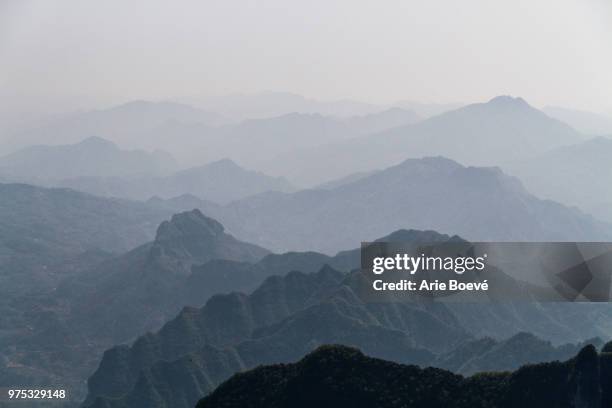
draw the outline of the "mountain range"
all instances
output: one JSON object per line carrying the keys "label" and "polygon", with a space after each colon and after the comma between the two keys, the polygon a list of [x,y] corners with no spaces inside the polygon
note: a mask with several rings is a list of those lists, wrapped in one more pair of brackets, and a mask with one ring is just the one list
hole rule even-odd
{"label": "mountain range", "polygon": [[[200,306],[216,293],[253,290],[267,277],[274,274],[283,275],[293,270],[316,271],[328,262],[338,265],[355,265],[360,257],[355,251],[339,254],[336,260],[315,252],[272,254],[262,248],[239,241],[227,234],[221,224],[205,216],[198,209],[176,215],[159,225],[154,240],[120,255],[91,250],[59,265],[57,275],[44,276],[44,281],[52,281],[34,293],[19,296],[15,289],[16,279],[8,281],[7,294],[0,305],[3,322],[0,340],[2,346],[0,378],[5,384],[63,384],[71,388],[72,398],[82,398],[83,381],[94,369],[103,350],[114,344],[129,341],[148,330],[156,330],[185,306]],[[36,290],[25,282],[38,278],[38,270],[33,267],[19,272],[20,283],[31,291]],[[71,274],[61,268],[67,265],[74,269]],[[168,210],[160,209],[151,212],[163,214]],[[86,195],[66,190],[67,194]],[[41,269],[50,275],[52,270]],[[103,203],[108,200],[96,199]]]}
{"label": "mountain range", "polygon": [[413,111],[396,108],[369,114],[345,118],[341,118],[314,113],[302,113],[290,112],[277,116],[245,119],[236,123],[231,123],[220,126],[213,126],[203,123],[188,123],[177,121],[168,122],[148,131],[146,137],[139,145],[144,148],[166,150],[186,164],[191,166],[227,157],[247,167],[257,168],[269,159],[301,149],[306,149],[348,140],[358,136],[416,122],[420,119]]}
{"label": "mountain range", "polygon": [[[15,299],[5,306],[8,331],[2,333],[1,341],[6,345],[0,377],[6,384],[69,384],[75,397],[82,397],[81,381],[94,370],[101,352],[113,344],[128,342],[149,329],[154,331],[186,305],[199,306],[208,300],[201,310],[189,308],[179,314],[178,322],[193,314],[185,323],[189,331],[173,335],[174,319],[159,332],[170,332],[166,350],[180,360],[185,353],[220,344],[237,349],[239,368],[263,363],[296,360],[320,343],[339,342],[356,345],[375,355],[386,358],[398,358],[397,350],[403,350],[406,361],[419,361],[432,363],[467,339],[483,336],[506,337],[525,330],[555,341],[581,339],[585,335],[605,335],[604,321],[610,317],[606,308],[555,307],[524,305],[482,307],[464,306],[451,309],[445,305],[419,301],[400,304],[369,304],[358,297],[359,275],[345,273],[359,266],[359,250],[343,251],[332,257],[314,252],[274,255],[259,247],[239,241],[227,234],[219,223],[196,210],[176,215],[159,226],[154,240],[122,255],[106,255],[89,264],[79,264],[79,272],[62,279],[51,292]],[[102,374],[101,387],[121,387],[120,398],[128,398],[144,367],[138,363],[129,374]],[[415,242],[443,242],[452,238],[432,232],[399,231],[382,239]],[[198,381],[190,397],[192,402],[237,370],[227,368],[213,381],[207,372],[192,371],[208,381],[206,388]],[[156,357],[145,353],[143,363],[154,365],[159,375],[166,376],[165,365],[158,367]],[[218,314],[209,320],[217,329],[200,322],[201,313],[209,314],[212,307]],[[237,293],[219,296],[214,293],[252,290],[267,278],[250,296]],[[58,193],[74,194],[105,202],[106,200],[67,190],[48,190]],[[88,401],[108,395],[105,389],[97,393],[95,385]],[[236,304],[238,315],[227,315],[229,303]],[[557,355],[545,346],[546,352],[534,352],[540,356]],[[261,317],[249,316],[253,308],[261,308]],[[132,356],[116,364],[131,367]],[[137,396],[156,394],[155,387],[149,385],[149,390]],[[477,367],[486,363],[472,362],[464,367]],[[197,364],[211,367],[207,357]],[[183,366],[179,361],[173,365],[179,373]],[[104,373],[108,364],[103,359],[100,368]],[[279,289],[287,290],[287,296],[279,297]],[[542,346],[534,342],[533,350],[542,350]],[[169,209],[157,206],[160,213]],[[380,337],[389,339],[384,343],[379,342]],[[456,343],[448,343],[447,339],[457,339]],[[446,356],[445,361],[457,361]],[[325,266],[333,265],[338,271]]]}
{"label": "mountain range", "polygon": [[195,97],[186,99],[187,102],[209,110],[222,113],[227,116],[239,119],[252,118],[262,118],[280,116],[290,113],[318,114],[343,118],[369,115],[389,109],[398,108],[413,111],[420,117],[430,117],[460,107],[460,103],[422,103],[405,100],[398,101],[388,104],[375,104],[346,99],[342,100],[322,101],[287,92],[262,92],[253,94],[239,94],[211,97]]}
{"label": "mountain range", "polygon": [[[336,343],[359,347],[370,355],[403,363],[438,366],[467,374],[483,370],[505,371],[518,368],[521,364],[571,358],[585,343],[555,346],[530,334],[520,333],[508,338],[477,338],[462,326],[462,321],[467,317],[496,332],[511,321],[515,332],[523,328],[540,329],[547,333],[549,324],[563,324],[550,311],[560,305],[540,309],[543,305],[503,305],[489,309],[480,305],[464,308],[416,298],[401,302],[370,302],[360,297],[361,275],[358,271],[347,275],[326,266],[315,273],[292,272],[284,276],[269,277],[262,285],[248,296],[238,293],[214,296],[200,309],[186,308],[158,332],[142,336],[130,346],[118,346],[106,351],[98,368],[88,381],[89,393],[84,406],[96,408],[193,406],[194,397],[206,395],[233,373],[265,364],[275,364],[295,361],[321,344]],[[445,242],[449,237],[429,233],[403,232],[402,236],[417,240],[432,239]],[[580,316],[568,316],[565,322],[569,328],[586,315],[597,311],[586,306]],[[569,334],[571,330],[561,334],[561,338]],[[569,308],[560,308],[560,315]]]}
{"label": "mountain range", "polygon": [[[129,340],[148,330],[155,330],[187,304],[186,295],[198,296],[198,305],[212,295],[211,290],[216,287],[224,290],[243,287],[238,283],[230,280],[223,285],[223,278],[218,278],[216,284],[214,276],[197,286],[197,277],[190,280],[191,267],[219,259],[253,263],[270,253],[266,250],[238,240],[227,234],[219,223],[195,211],[179,214],[160,224],[154,240],[121,255],[100,257],[95,263],[75,262],[79,268],[76,272],[55,280],[52,286],[31,295],[17,296],[13,293],[2,306],[3,329],[1,338],[3,363],[0,374],[3,383],[15,385],[26,382],[31,385],[60,384],[71,387],[72,398],[79,398],[83,380],[95,366],[100,352],[111,345]],[[20,275],[23,279],[36,278],[35,271],[25,270]],[[258,283],[254,277],[242,284],[247,288]]]}
{"label": "mountain range", "polygon": [[102,196],[126,198],[136,200],[147,200],[153,197],[167,199],[187,194],[203,198],[211,202],[224,204],[261,193],[271,191],[288,192],[296,190],[287,180],[281,177],[271,177],[259,172],[244,169],[231,160],[223,159],[211,163],[174,172],[164,176],[157,176],[153,175],[129,178],[123,177],[76,177],[60,180],[57,185]]}
{"label": "mountain range", "polygon": [[[58,145],[30,147],[0,158],[0,179],[63,188],[45,188],[22,184],[0,184],[0,382],[8,386],[67,387],[73,405],[85,398],[84,379],[89,377],[85,408],[190,407],[235,374],[261,365],[294,363],[324,343],[354,346],[376,358],[448,370],[422,369],[425,377],[434,370],[452,390],[447,392],[469,405],[527,406],[551,394],[530,394],[519,402],[513,383],[525,364],[571,359],[566,363],[551,363],[533,378],[549,381],[536,391],[565,388],[556,401],[563,407],[570,400],[598,408],[599,401],[609,401],[608,393],[583,389],[610,380],[601,356],[584,344],[598,345],[612,333],[609,322],[612,313],[607,304],[567,304],[528,302],[453,303],[412,296],[393,302],[368,298],[363,290],[369,283],[360,272],[360,252],[358,242],[371,240],[440,243],[464,239],[483,241],[610,241],[612,226],[583,212],[611,221],[607,192],[609,138],[592,138],[536,109],[520,98],[498,97],[488,102],[455,108],[424,119],[410,109],[377,107],[343,102],[325,105],[331,111],[320,114],[325,104],[292,98],[298,109],[273,117],[255,117],[240,121],[225,112],[219,115],[183,104],[136,102],[110,109],[58,118],[20,136],[32,141],[48,132]],[[168,153],[123,149],[97,136],[75,143],[77,132],[99,131],[105,137],[122,139],[132,148],[166,147],[198,165],[181,170]],[[298,404],[280,381],[271,388],[286,397],[253,397],[254,404]],[[237,392],[225,385],[200,404],[232,403]],[[303,387],[301,362],[281,374]],[[457,383],[481,392],[483,398],[470,400],[455,388]],[[285,179],[265,174],[288,174],[294,183],[317,186],[299,191]],[[262,105],[260,112],[282,108],[273,96],[271,106]],[[513,370],[517,373],[463,375]],[[595,376],[591,366],[598,365],[602,377]],[[397,404],[411,403],[393,395]],[[246,171],[241,165],[267,171]]]}
{"label": "mountain range", "polygon": [[[421,118],[410,109],[379,107],[345,116],[339,116],[321,111],[283,109],[281,113],[272,113],[263,117],[256,115],[233,120],[185,104],[165,102],[134,101],[102,110],[80,112],[43,121],[9,135],[1,148],[8,152],[34,144],[48,143],[54,145],[76,144],[85,138],[99,137],[128,148],[168,152],[186,166],[195,166],[227,157],[243,165],[256,168],[262,161],[301,148],[309,148],[416,122]],[[78,169],[72,173],[72,178],[78,173]]]}
{"label": "mountain range", "polygon": [[208,207],[206,212],[221,222],[238,237],[276,251],[302,250],[306,248],[326,253],[332,253],[353,246],[356,241],[372,240],[398,228],[428,229],[455,234],[473,241],[528,241],[607,240],[612,235],[610,226],[574,209],[549,201],[538,199],[524,188],[518,179],[505,175],[499,168],[466,167],[446,158],[409,159],[399,164],[333,188],[305,190],[292,193],[265,193],[219,207]]}
{"label": "mountain range", "polygon": [[291,191],[295,188],[287,181],[280,177],[270,177],[261,173],[244,169],[229,159],[223,159],[200,166],[180,170],[172,157],[162,152],[149,153],[144,151],[130,151],[121,149],[111,142],[97,137],[91,137],[73,145],[41,146],[30,147],[0,158],[0,179],[9,182],[25,182],[43,186],[68,188],[100,196],[125,198],[136,200],[146,200],[152,197],[169,198],[186,194],[190,194],[205,198],[213,202],[224,203],[268,191]]}
{"label": "mountain range", "polygon": [[501,95],[488,102],[468,105],[410,125],[402,126],[343,142],[339,142],[281,155],[259,168],[263,171],[273,175],[282,174],[298,185],[310,186],[357,172],[383,168],[396,164],[407,158],[416,158],[441,155],[467,165],[497,165],[509,161],[530,158],[554,148],[583,141],[586,137],[569,126],[532,107],[522,99]]}

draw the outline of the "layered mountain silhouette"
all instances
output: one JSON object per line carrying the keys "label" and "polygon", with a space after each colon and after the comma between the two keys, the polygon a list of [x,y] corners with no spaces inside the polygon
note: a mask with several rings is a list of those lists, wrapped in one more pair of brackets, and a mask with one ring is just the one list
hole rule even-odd
{"label": "layered mountain silhouette", "polygon": [[211,395],[203,399],[197,404],[197,408],[227,407],[254,408],[294,408],[318,406],[331,407],[378,407],[382,408],[403,407],[511,407],[538,408],[542,406],[600,408],[607,407],[612,400],[612,354],[608,352],[599,353],[593,346],[586,346],[573,358],[563,362],[556,362],[525,366],[511,373],[486,373],[470,377],[465,377],[443,370],[399,364],[368,357],[356,349],[339,346],[326,346],[318,349],[295,364],[266,366],[236,375],[222,385]]}
{"label": "layered mountain silhouette", "polygon": [[313,185],[356,172],[384,168],[400,162],[408,157],[415,158],[426,156],[440,155],[468,165],[497,165],[505,161],[529,158],[553,148],[578,142],[585,139],[583,135],[565,124],[532,107],[522,99],[505,96],[499,96],[486,103],[473,104],[436,116],[415,124],[396,128],[345,142],[337,143],[280,156],[260,169],[269,174],[282,174],[299,185]]}
{"label": "layered mountain silhouette", "polygon": [[[78,399],[80,381],[93,371],[103,350],[113,344],[125,342],[148,330],[155,330],[186,305],[200,306],[216,292],[250,291],[271,275],[280,275],[268,279],[249,296],[236,293],[211,298],[202,309],[187,308],[157,334],[144,336],[155,352],[137,357],[139,340],[118,360],[119,367],[129,367],[129,374],[106,371],[107,364],[104,360],[97,375],[106,380],[94,381],[88,402],[118,398],[117,405],[159,393],[157,386],[147,382],[150,375],[158,375],[168,380],[175,377],[158,358],[171,363],[175,373],[184,373],[182,361],[199,363],[189,369],[198,380],[181,387],[190,390],[190,404],[235,372],[236,364],[242,368],[264,363],[295,361],[318,345],[331,342],[356,345],[372,355],[409,362],[435,363],[437,356],[481,335],[507,336],[525,330],[559,339],[578,339],[587,334],[599,335],[594,328],[610,317],[604,309],[577,307],[573,309],[540,305],[503,305],[487,308],[468,305],[454,308],[417,299],[403,303],[374,304],[366,302],[359,296],[363,283],[355,273],[347,275],[322,265],[329,264],[344,272],[360,266],[359,250],[343,251],[332,257],[314,252],[274,255],[256,246],[239,241],[226,233],[219,223],[195,210],[176,215],[159,226],[155,240],[118,257],[105,256],[88,266],[80,265],[79,274],[65,280],[52,292],[21,300],[14,311],[6,315],[13,329],[3,335],[3,342],[10,346],[2,357],[7,363],[0,371],[0,377],[8,384],[68,384]],[[406,230],[393,233],[382,240],[417,242],[443,242],[455,238],[429,231]],[[222,359],[230,346],[233,362],[214,374],[205,372],[211,368],[210,352]],[[185,359],[186,353],[200,353],[200,360]],[[158,345],[156,338],[167,331],[170,337]],[[45,305],[43,309],[25,312],[31,304]],[[188,330],[177,335],[171,327],[184,327]],[[465,367],[476,367],[487,364],[473,362]],[[235,305],[238,315],[226,314]],[[209,347],[223,348],[221,356],[217,350],[207,351]],[[107,391],[106,386],[119,387],[114,391]],[[535,354],[549,357],[554,352]],[[150,391],[142,392],[137,383]],[[534,350],[546,349],[539,344]]]}
{"label": "layered mountain silhouette", "polygon": [[[192,273],[192,267],[216,260],[234,261],[238,263],[255,263],[269,254],[267,250],[238,240],[224,232],[223,226],[216,221],[203,215],[198,209],[173,216],[171,220],[160,224],[154,241],[139,247],[121,256],[103,263],[74,281],[67,282],[58,290],[78,306],[72,317],[81,329],[91,328],[91,334],[101,337],[97,332],[104,332],[103,336],[115,342],[126,341],[140,333],[157,328],[187,304],[183,296],[187,289],[187,281]],[[189,288],[202,290],[200,303],[205,301],[208,281],[199,286],[189,286]],[[188,282],[193,285],[197,280],[192,279]],[[210,284],[214,286],[214,280],[210,278]]]}
{"label": "layered mountain silhouette", "polygon": [[291,191],[295,188],[283,177],[270,177],[261,173],[244,169],[229,159],[224,159],[203,165],[177,171],[177,165],[169,155],[161,152],[149,153],[138,150],[122,150],[113,143],[99,137],[91,137],[73,145],[41,146],[30,147],[4,157],[0,157],[0,179],[9,182],[25,182],[44,186],[69,188],[101,196],[116,197],[139,200],[146,200],[155,196],[167,198],[188,194],[199,196],[215,202],[223,203],[268,191]]}
{"label": "layered mountain silhouette", "polygon": [[508,164],[504,166],[507,171],[523,180],[528,189],[539,196],[557,201],[565,204],[577,206],[601,219],[612,222],[612,191],[609,187],[612,183],[612,166],[610,166],[610,157],[612,157],[612,138],[598,137],[584,142],[551,150],[532,159]]}
{"label": "layered mountain silhouette", "polygon": [[[293,272],[283,278],[271,277],[250,296],[235,294],[214,297],[199,311],[185,310],[153,337],[138,339],[131,348],[118,348],[107,351],[98,371],[89,379],[90,393],[88,399],[95,406],[122,406],[128,401],[140,407],[141,401],[151,401],[151,396],[158,393],[164,382],[150,384],[150,391],[143,393],[139,386],[156,370],[162,378],[169,378],[164,369],[150,362],[172,361],[182,376],[184,366],[181,362],[189,361],[192,356],[170,355],[162,354],[146,360],[146,365],[126,366],[124,362],[131,361],[145,343],[149,343],[148,349],[164,350],[151,344],[167,343],[167,338],[182,338],[181,353],[201,353],[206,357],[195,363],[203,368],[194,378],[227,378],[236,367],[251,367],[260,364],[295,360],[318,344],[329,342],[357,344],[378,354],[424,363],[431,359],[431,353],[423,349],[417,349],[406,334],[377,324],[375,311],[370,312],[358,302],[350,291],[338,290],[337,285],[345,276],[327,266],[314,275]],[[207,371],[216,369],[207,360],[207,351],[233,356],[235,363],[223,371]],[[411,318],[407,310],[403,317],[412,321],[414,331],[425,327],[427,308]],[[216,382],[191,382],[192,391],[211,391]],[[107,378],[120,378],[132,378],[109,389]],[[435,324],[440,329],[446,326],[449,334],[454,332],[451,318],[449,322]],[[180,327],[191,327],[190,332],[179,334],[175,330]],[[418,334],[424,336],[436,329],[431,328]],[[463,333],[455,326],[455,336]],[[169,403],[170,399],[161,398],[161,403]],[[130,367],[127,373],[123,367]],[[409,324],[408,320],[399,324]],[[179,351],[173,347],[168,350]]]}
{"label": "layered mountain silhouette", "polygon": [[[482,370],[508,370],[517,368],[521,364],[569,358],[579,350],[580,344],[557,347],[530,334],[520,333],[507,339],[498,339],[511,324],[513,334],[528,328],[549,334],[565,325],[558,338],[578,336],[588,333],[575,323],[603,310],[586,305],[573,316],[561,305],[488,305],[478,304],[463,306],[454,304],[434,303],[425,298],[411,298],[401,302],[373,302],[363,297],[363,275],[357,271],[346,275],[325,265],[318,273],[308,274],[293,272],[283,277],[270,277],[249,296],[237,293],[213,296],[201,309],[187,308],[155,334],[147,334],[129,346],[114,347],[105,353],[98,369],[90,379],[86,407],[160,407],[171,404],[178,407],[193,406],[194,396],[207,394],[232,373],[263,364],[285,363],[295,361],[322,343],[340,343],[359,347],[371,355],[406,363],[444,367],[460,373],[471,373]],[[445,242],[453,238],[429,232],[400,231],[385,239],[407,239]],[[475,332],[498,332],[498,338],[476,338]],[[481,322],[479,328],[462,325],[466,321]],[[330,262],[336,262],[350,254],[342,253]]]}
{"label": "layered mountain silhouette", "polygon": [[[2,335],[2,358],[6,363],[0,371],[3,383],[16,385],[22,383],[37,385],[62,383],[72,388],[73,397],[79,398],[79,384],[95,366],[99,353],[110,345],[130,340],[139,334],[156,329],[188,303],[185,297],[192,293],[196,297],[198,280],[190,279],[192,265],[205,264],[214,259],[224,259],[239,262],[254,262],[266,256],[269,252],[257,246],[242,242],[225,233],[222,225],[195,210],[173,216],[171,220],[160,223],[154,240],[120,256],[98,256],[94,262],[80,259],[72,261],[77,269],[71,274],[60,275],[44,290],[30,286],[33,295],[17,297],[14,290],[2,305],[3,327],[12,327]],[[226,281],[225,286],[213,277],[201,283],[198,306],[209,297],[213,288],[226,289],[243,287],[240,282]],[[38,276],[34,273],[23,271],[18,277],[31,280]],[[242,284],[246,289],[259,283],[255,278]],[[102,233],[111,226],[112,218],[106,217],[107,226],[99,226]],[[130,228],[129,217],[121,227]],[[109,212],[114,208],[103,208],[98,211]],[[84,217],[79,223],[90,221]],[[92,200],[109,201],[92,197]],[[89,231],[94,237],[97,231]],[[87,208],[83,203],[80,211]]]}
{"label": "layered mountain silhouette", "polygon": [[206,109],[213,110],[234,118],[265,118],[284,115],[290,113],[318,114],[330,116],[345,117],[370,114],[380,111],[382,107],[372,104],[349,100],[321,101],[286,92],[276,92],[270,91],[251,94],[235,94],[215,97],[195,98],[189,102],[202,106]]}
{"label": "layered mountain silhouette", "polygon": [[75,144],[50,146],[36,146],[28,147],[6,156],[0,157],[0,177],[17,181],[48,183],[78,177],[132,177],[146,175],[159,175],[175,170],[177,165],[172,157],[165,153],[159,151],[151,153],[140,150],[127,151],[119,149],[115,144],[99,137],[90,137]]}
{"label": "layered mountain silhouette", "polygon": [[357,129],[340,119],[316,114],[289,113],[279,116],[246,120],[218,127],[212,127],[200,124],[170,123],[151,132],[149,136],[159,146],[166,146],[164,140],[169,134],[181,141],[168,146],[169,151],[184,162],[191,164],[217,160],[227,157],[249,167],[257,167],[257,164],[265,161],[277,155],[287,153],[297,149],[318,146],[328,143],[346,140],[361,134]]}
{"label": "layered mountain silhouette", "polygon": [[[310,148],[349,139],[361,135],[385,130],[417,122],[421,118],[410,109],[370,106],[366,109],[347,109],[344,113],[335,109],[319,109],[322,105],[316,103],[311,110],[295,105],[295,109],[291,109],[291,104],[284,104],[281,109],[271,109],[268,114],[239,115],[233,119],[184,104],[168,102],[133,101],[128,103],[101,110],[80,112],[47,120],[12,135],[2,148],[8,152],[28,145],[52,142],[57,145],[72,144],[89,137],[100,137],[132,149],[160,150],[169,152],[187,166],[194,166],[228,157],[242,165],[256,168],[270,158],[304,148]],[[79,175],[76,170],[71,177]],[[265,102],[258,108],[264,108]]]}
{"label": "layered mountain silhouette", "polygon": [[[365,115],[343,118],[315,113],[302,113],[292,112],[270,117],[246,119],[237,123],[216,127],[198,124],[170,123],[150,133],[150,140],[156,140],[156,146],[162,146],[176,156],[189,163],[218,160],[219,158],[228,157],[247,167],[259,168],[272,158],[298,150],[312,148],[338,142],[346,141],[362,135],[381,131],[417,122],[420,118],[412,111],[396,108]],[[181,144],[172,144],[167,147],[163,140],[169,134],[180,140]]]}
{"label": "layered mountain silhouette", "polygon": [[354,242],[372,240],[398,228],[428,229],[454,233],[473,241],[523,241],[606,240],[610,238],[610,227],[576,210],[550,201],[540,200],[526,191],[517,179],[507,176],[497,168],[465,167],[448,159],[437,157],[420,159],[408,159],[400,164],[330,189],[305,190],[290,194],[268,193],[235,202],[223,207],[209,209],[211,214],[239,237],[277,251],[312,249],[326,253],[331,253],[354,246]]}
{"label": "layered mountain silhouette", "polygon": [[281,177],[271,177],[261,173],[244,169],[229,159],[224,159],[207,164],[183,170],[164,176],[152,176],[131,178],[111,177],[76,177],[65,179],[58,183],[62,186],[103,196],[119,197],[137,200],[146,200],[152,197],[170,198],[187,194],[197,196],[216,203],[226,203],[260,193],[270,191],[290,192],[296,189],[287,180]]}

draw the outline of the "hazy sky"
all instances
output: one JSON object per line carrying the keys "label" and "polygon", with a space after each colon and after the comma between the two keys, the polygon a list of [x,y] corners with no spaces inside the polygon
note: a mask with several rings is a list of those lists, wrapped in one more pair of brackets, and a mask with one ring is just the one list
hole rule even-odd
{"label": "hazy sky", "polygon": [[612,113],[612,0],[383,0],[371,1],[347,0],[166,1],[0,0],[0,101],[6,109],[44,109],[53,110],[94,107],[136,99],[169,99],[186,96],[269,90],[293,92],[320,99],[348,98],[380,103],[403,99],[426,101],[480,101],[502,93],[522,96],[536,106],[551,104]]}

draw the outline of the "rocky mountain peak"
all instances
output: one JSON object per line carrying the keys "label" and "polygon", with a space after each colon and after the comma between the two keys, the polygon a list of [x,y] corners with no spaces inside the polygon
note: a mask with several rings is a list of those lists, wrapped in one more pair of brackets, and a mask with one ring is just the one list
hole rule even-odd
{"label": "rocky mountain peak", "polygon": [[162,244],[181,238],[193,240],[196,239],[213,239],[223,234],[225,228],[220,223],[213,219],[205,216],[200,210],[196,209],[173,215],[170,221],[165,221],[161,223],[157,230],[155,243]]}
{"label": "rocky mountain peak", "polygon": [[519,97],[514,97],[507,95],[503,95],[492,98],[488,103],[488,105],[506,108],[532,108],[523,98]]}

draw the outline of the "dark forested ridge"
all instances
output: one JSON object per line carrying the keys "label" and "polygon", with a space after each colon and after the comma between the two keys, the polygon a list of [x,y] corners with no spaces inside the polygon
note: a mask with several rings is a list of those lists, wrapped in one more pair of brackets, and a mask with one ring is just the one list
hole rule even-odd
{"label": "dark forested ridge", "polygon": [[440,369],[404,365],[367,357],[356,349],[340,346],[323,346],[294,364],[265,366],[234,376],[197,404],[197,408],[299,408],[303,407],[424,408],[536,408],[547,407],[554,408],[569,407],[598,408],[609,407],[612,402],[612,348],[609,343],[600,354],[594,346],[585,346],[575,357],[564,362],[552,362],[525,366],[513,372],[497,373],[486,373],[465,377]]}

